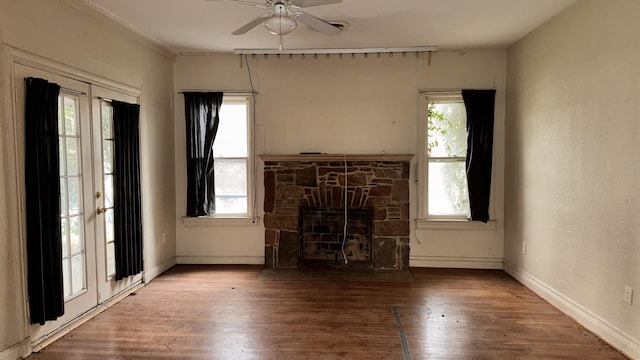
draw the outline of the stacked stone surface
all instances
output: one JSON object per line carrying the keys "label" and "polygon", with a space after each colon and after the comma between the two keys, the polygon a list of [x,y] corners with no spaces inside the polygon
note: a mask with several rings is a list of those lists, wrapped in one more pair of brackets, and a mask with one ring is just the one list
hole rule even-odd
{"label": "stacked stone surface", "polygon": [[265,243],[265,254],[267,268],[297,267],[300,263],[301,248],[300,219],[301,209],[323,209],[327,211],[339,211],[344,209],[346,204],[347,209],[372,209],[373,217],[371,266],[376,269],[397,270],[408,269],[410,223],[409,222],[409,161],[384,160],[380,161],[367,161],[347,160],[346,162],[334,161],[265,161],[264,170],[265,201],[264,205]]}

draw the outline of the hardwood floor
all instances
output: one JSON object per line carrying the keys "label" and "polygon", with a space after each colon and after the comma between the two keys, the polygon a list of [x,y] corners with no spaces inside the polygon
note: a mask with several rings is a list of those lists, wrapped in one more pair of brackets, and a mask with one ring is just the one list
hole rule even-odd
{"label": "hardwood floor", "polygon": [[266,281],[257,279],[262,268],[247,266],[208,266],[180,265],[170,270],[140,290],[27,359],[32,360],[60,359],[316,359],[627,359],[623,355],[525,288],[502,271],[480,270],[412,269],[415,282],[295,281]]}

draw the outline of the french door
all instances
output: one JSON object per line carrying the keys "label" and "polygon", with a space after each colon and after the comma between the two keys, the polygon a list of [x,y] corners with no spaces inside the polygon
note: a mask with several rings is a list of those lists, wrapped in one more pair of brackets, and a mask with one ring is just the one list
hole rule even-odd
{"label": "french door", "polygon": [[[89,98],[91,89],[88,84],[61,76],[15,63],[14,68],[14,81],[16,97],[16,119],[24,119],[25,99],[25,78],[32,77],[42,78],[61,86],[58,102],[58,135],[59,142],[62,242],[62,255],[64,306],[65,314],[54,321],[49,321],[42,325],[31,325],[29,334],[34,342],[91,309],[97,305],[96,262],[96,246],[97,240],[95,236],[96,217],[92,195],[93,187],[92,149]],[[20,158],[24,160],[24,140],[29,134],[24,134],[24,126],[18,126],[18,150],[21,154]]]}
{"label": "french door", "polygon": [[138,102],[135,97],[91,84],[92,99],[94,156],[95,191],[97,220],[96,231],[96,238],[100,239],[97,246],[97,266],[98,302],[102,303],[130,287],[142,281],[142,274],[115,281],[114,217],[115,210],[113,201],[114,189],[114,145],[112,100],[116,100],[131,103]]}
{"label": "french door", "polygon": [[[24,119],[25,99],[25,78],[32,77],[42,78],[61,86],[58,102],[58,129],[60,170],[63,288],[65,303],[64,315],[43,325],[30,325],[31,341],[36,342],[121,292],[141,281],[141,274],[118,281],[115,280],[114,234],[113,227],[114,212],[113,199],[113,149],[112,114],[109,99],[116,99],[135,103],[136,98],[62,76],[19,64],[14,64],[14,79],[16,98],[16,119]],[[24,126],[18,126],[18,150],[20,158],[24,159],[24,138],[30,134],[24,134]]]}

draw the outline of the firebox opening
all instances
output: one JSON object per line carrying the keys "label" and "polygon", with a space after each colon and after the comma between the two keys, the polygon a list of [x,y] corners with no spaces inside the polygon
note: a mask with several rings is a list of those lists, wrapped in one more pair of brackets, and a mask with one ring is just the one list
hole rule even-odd
{"label": "firebox opening", "polygon": [[[346,240],[344,235],[345,215],[344,209],[301,208],[299,218],[300,266],[322,266],[359,267],[372,268],[374,263],[373,244],[373,228],[374,210],[370,208],[358,208],[348,209],[346,219],[347,223]],[[344,260],[345,254],[348,261],[347,265]]]}

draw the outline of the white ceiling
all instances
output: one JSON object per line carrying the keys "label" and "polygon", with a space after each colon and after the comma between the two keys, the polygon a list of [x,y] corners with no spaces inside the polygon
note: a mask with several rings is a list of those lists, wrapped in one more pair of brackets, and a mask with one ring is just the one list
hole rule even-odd
{"label": "white ceiling", "polygon": [[[338,36],[327,36],[300,24],[295,31],[283,37],[284,47],[290,49],[313,48],[350,48],[436,46],[440,49],[469,49],[506,48],[577,0],[343,0],[343,3],[306,8],[305,12],[325,20],[348,22],[348,26]],[[199,0],[88,0],[89,4],[153,41],[167,47],[174,53],[197,52],[231,52],[237,48],[278,49],[279,37],[269,34],[261,24],[244,35],[234,36],[229,34],[268,10],[234,3]]]}

